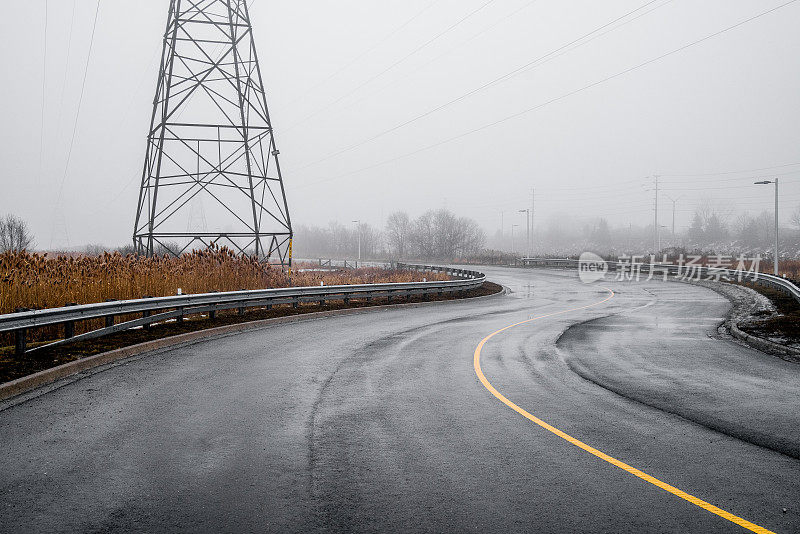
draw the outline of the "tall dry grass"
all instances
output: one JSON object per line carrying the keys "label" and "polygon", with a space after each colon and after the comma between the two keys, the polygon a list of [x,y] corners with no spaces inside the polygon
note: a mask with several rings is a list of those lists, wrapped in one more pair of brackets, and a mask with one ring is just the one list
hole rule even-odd
{"label": "tall dry grass", "polygon": [[[367,283],[396,282],[446,279],[446,275],[408,271],[392,271],[376,268],[326,272],[295,272],[291,278],[281,270],[252,258],[240,256],[225,247],[187,253],[177,258],[168,256],[148,258],[116,253],[78,257],[61,255],[54,257],[43,254],[10,251],[0,254],[0,314],[10,313],[20,308],[37,309],[58,307],[73,303],[80,304],[117,300],[173,295],[180,289],[185,294],[297,286]],[[54,328],[39,334],[32,332],[36,338],[57,338],[58,332]],[[76,324],[76,332],[80,332],[93,325]],[[9,339],[0,339],[6,345]]]}
{"label": "tall dry grass", "polygon": [[[795,280],[800,279],[800,260],[779,260],[779,274]],[[766,262],[761,262],[760,268],[761,272],[773,273],[773,263],[768,261]]]}
{"label": "tall dry grass", "polygon": [[219,249],[192,253],[177,257],[159,257],[149,258],[107,253],[93,257],[49,256],[24,252],[6,252],[0,255],[0,313],[9,313],[20,307],[37,309],[62,306],[68,303],[84,303],[101,302],[107,299],[128,299],[152,296],[174,295],[180,287],[185,294],[216,290],[252,289],[266,287],[284,287],[290,284],[288,277],[278,270],[246,257],[237,257],[228,249]]}

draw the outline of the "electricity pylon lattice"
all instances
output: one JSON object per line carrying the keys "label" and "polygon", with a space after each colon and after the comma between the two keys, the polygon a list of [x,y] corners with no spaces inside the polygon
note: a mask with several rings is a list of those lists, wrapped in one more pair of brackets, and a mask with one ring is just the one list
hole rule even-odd
{"label": "electricity pylon lattice", "polygon": [[[150,127],[133,236],[134,246],[138,253],[151,255],[162,250],[176,254],[214,244],[227,245],[242,253],[250,254],[290,267],[292,230],[281,173],[247,6],[245,0],[171,0]],[[206,224],[196,225],[196,208],[202,206]]]}

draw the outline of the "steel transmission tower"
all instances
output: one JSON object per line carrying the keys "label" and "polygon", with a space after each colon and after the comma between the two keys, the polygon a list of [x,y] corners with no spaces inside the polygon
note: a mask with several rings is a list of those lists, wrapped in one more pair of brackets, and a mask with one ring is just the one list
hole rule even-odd
{"label": "steel transmission tower", "polygon": [[[290,267],[292,230],[276,148],[247,7],[245,0],[171,0],[150,127],[133,236],[134,246],[138,253],[150,255],[160,250],[167,250],[175,254],[213,244],[225,244],[238,251]],[[206,228],[189,225],[192,203],[201,200],[207,223]]]}

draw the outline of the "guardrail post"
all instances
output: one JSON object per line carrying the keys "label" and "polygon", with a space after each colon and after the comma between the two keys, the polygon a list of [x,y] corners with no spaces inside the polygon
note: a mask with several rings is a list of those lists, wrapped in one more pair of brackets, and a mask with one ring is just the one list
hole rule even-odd
{"label": "guardrail post", "polygon": [[209,318],[212,319],[216,319],[217,315],[217,310],[215,309],[213,309],[209,311]]}
{"label": "guardrail post", "polygon": [[[142,317],[149,317],[151,314],[151,310],[146,310],[142,312]],[[149,330],[151,326],[149,322],[145,324],[144,323],[143,328],[145,330]],[[144,299],[152,298],[152,296],[146,295],[141,297]]]}
{"label": "guardrail post", "polygon": [[25,354],[26,346],[26,329],[19,329],[14,331],[15,339],[15,355],[19,356],[23,356]]}
{"label": "guardrail post", "polygon": [[75,322],[73,321],[66,321],[64,324],[64,338],[67,339],[74,337],[75,333]]}
{"label": "guardrail post", "polygon": [[245,314],[245,308],[244,303],[240,303],[239,307],[238,308],[238,315],[240,315],[240,316]]}
{"label": "guardrail post", "polygon": [[[26,345],[27,329],[22,329],[14,330],[15,344],[15,356],[24,356],[26,349]],[[15,313],[31,311],[29,308],[20,307],[15,309]]]}
{"label": "guardrail post", "polygon": [[296,309],[297,308],[299,307],[299,298],[295,297],[292,302],[292,307]]}
{"label": "guardrail post", "polygon": [[[114,325],[115,317],[113,314],[104,317],[105,321],[105,327],[108,328]],[[106,299],[106,302],[112,302],[116,300],[117,299]]]}
{"label": "guardrail post", "polygon": [[184,321],[183,307],[180,307],[178,308],[179,314],[176,318],[176,322],[181,323]]}
{"label": "guardrail post", "polygon": [[350,301],[349,294],[345,293],[343,299],[343,303],[346,305],[350,303]]}
{"label": "guardrail post", "polygon": [[[74,337],[75,333],[75,320],[64,321],[64,338],[67,339]],[[78,305],[73,302],[71,303],[65,303],[63,307],[69,307]]]}

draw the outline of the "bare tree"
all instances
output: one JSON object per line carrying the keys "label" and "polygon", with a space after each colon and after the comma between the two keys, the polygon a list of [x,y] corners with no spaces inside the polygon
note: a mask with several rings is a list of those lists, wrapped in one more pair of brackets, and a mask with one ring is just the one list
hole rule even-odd
{"label": "bare tree", "polygon": [[411,222],[408,215],[404,212],[394,212],[388,218],[386,224],[385,234],[388,246],[392,254],[399,259],[403,259],[407,253],[408,245],[412,230]]}
{"label": "bare tree", "polygon": [[749,218],[747,225],[743,229],[738,239],[745,245],[749,247],[761,247],[766,243],[770,243],[774,236],[774,216],[772,212],[768,211],[764,211],[754,218]]}
{"label": "bare tree", "polygon": [[736,218],[733,224],[733,231],[735,236],[740,240],[744,234],[745,235],[753,220],[751,216],[746,213],[740,213]]}
{"label": "bare tree", "polygon": [[9,214],[0,219],[0,252],[11,250],[24,250],[32,246],[34,240],[26,222],[11,214]]}
{"label": "bare tree", "polygon": [[800,206],[799,204],[792,214],[790,219],[791,223],[799,229],[800,229]]}
{"label": "bare tree", "polygon": [[434,211],[429,211],[415,219],[413,224],[412,237],[412,254],[419,258],[432,258],[436,256],[436,251],[434,241],[435,234],[434,221]]}
{"label": "bare tree", "polygon": [[413,254],[420,258],[433,259],[455,259],[476,254],[484,249],[485,241],[485,234],[473,220],[463,217],[459,218],[445,209],[433,211],[428,211],[416,219],[412,226],[412,237],[411,241]]}

